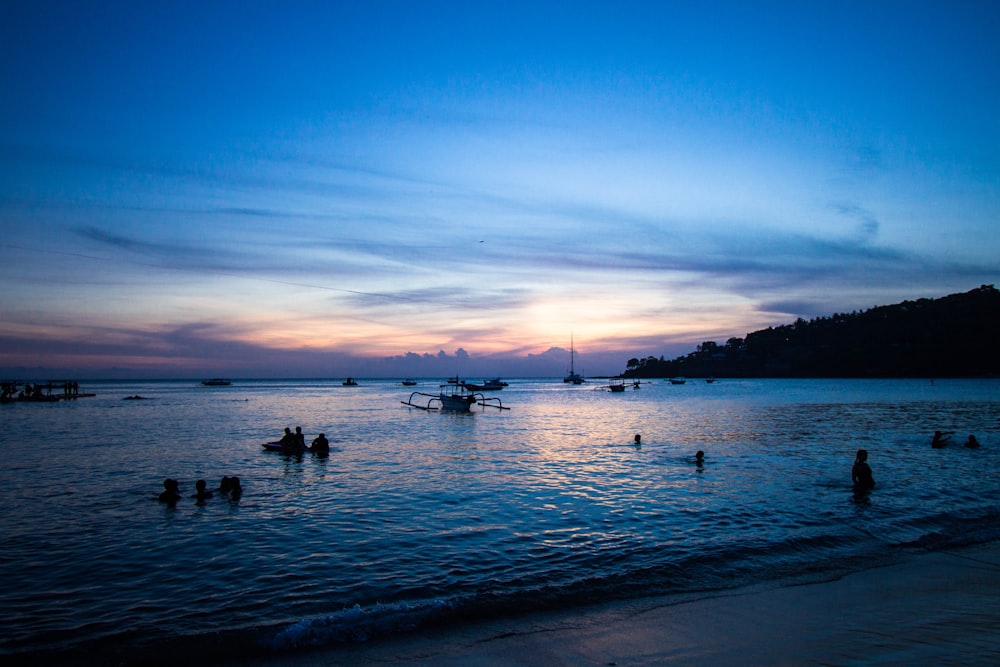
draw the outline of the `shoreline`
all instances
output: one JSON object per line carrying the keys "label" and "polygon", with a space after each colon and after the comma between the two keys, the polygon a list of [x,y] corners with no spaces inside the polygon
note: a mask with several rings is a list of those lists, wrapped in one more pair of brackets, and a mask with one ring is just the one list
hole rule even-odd
{"label": "shoreline", "polygon": [[1000,541],[967,547],[908,555],[896,563],[851,573],[833,580],[785,585],[768,584],[705,594],[698,597],[645,599],[555,613],[540,613],[347,648],[332,648],[263,657],[249,664],[271,667],[316,667],[335,664],[386,665],[390,664],[495,667],[530,665],[563,666],[712,665],[719,666],[813,664],[919,664],[992,665],[1000,663]]}

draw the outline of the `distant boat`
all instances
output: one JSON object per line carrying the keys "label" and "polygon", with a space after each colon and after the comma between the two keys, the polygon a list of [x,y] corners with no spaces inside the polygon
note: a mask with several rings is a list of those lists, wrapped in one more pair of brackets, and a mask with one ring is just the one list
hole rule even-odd
{"label": "distant boat", "polygon": [[342,386],[358,386],[358,383],[352,377],[348,377],[342,382]]}
{"label": "distant boat", "polygon": [[201,384],[204,386],[231,386],[231,380],[223,378],[213,378],[211,379],[202,381]]}
{"label": "distant boat", "polygon": [[669,382],[674,385],[682,385],[686,383],[686,378],[682,377],[675,377],[669,379]]}
{"label": "distant boat", "polygon": [[575,353],[572,336],[571,337],[571,365],[569,373],[563,380],[564,383],[570,383],[578,385],[584,382],[583,376],[575,372],[574,365],[574,359]]}
{"label": "distant boat", "polygon": [[609,391],[613,393],[617,393],[624,392],[625,388],[624,379],[611,379],[608,386]]}
{"label": "distant boat", "polygon": [[417,385],[417,381],[411,378],[406,378],[400,383],[404,386],[415,386]]}
{"label": "distant boat", "polygon": [[504,382],[499,378],[486,379],[482,384],[476,384],[463,382],[464,386],[473,391],[494,391],[501,390],[509,384]]}

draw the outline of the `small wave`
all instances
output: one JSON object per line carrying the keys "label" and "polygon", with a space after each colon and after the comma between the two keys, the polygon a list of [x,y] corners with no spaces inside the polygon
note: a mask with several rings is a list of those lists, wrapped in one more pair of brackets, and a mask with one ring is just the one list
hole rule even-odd
{"label": "small wave", "polygon": [[431,602],[379,604],[367,609],[359,605],[325,616],[298,621],[280,630],[264,642],[267,647],[276,651],[284,651],[310,647],[328,646],[334,644],[364,642],[376,638],[408,633],[446,615],[454,606],[450,603],[439,599]]}

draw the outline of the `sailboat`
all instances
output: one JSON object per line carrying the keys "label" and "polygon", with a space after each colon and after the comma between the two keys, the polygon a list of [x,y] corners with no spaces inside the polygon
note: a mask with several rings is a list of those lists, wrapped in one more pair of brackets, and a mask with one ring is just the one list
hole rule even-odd
{"label": "sailboat", "polygon": [[564,383],[570,383],[578,385],[583,383],[584,379],[582,375],[575,372],[574,367],[574,357],[575,353],[572,335],[571,338],[571,365],[569,373],[563,380]]}

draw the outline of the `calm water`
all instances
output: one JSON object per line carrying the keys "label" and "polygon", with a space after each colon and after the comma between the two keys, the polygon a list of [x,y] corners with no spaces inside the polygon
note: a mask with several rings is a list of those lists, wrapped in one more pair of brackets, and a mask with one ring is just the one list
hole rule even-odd
{"label": "calm water", "polygon": [[[771,579],[824,576],[884,562],[907,550],[941,548],[1000,537],[1000,381],[829,381],[735,380],[674,386],[661,381],[618,395],[552,380],[517,380],[497,395],[510,410],[461,415],[413,410],[400,404],[412,390],[392,381],[361,381],[357,388],[324,381],[236,381],[232,387],[205,388],[194,382],[83,383],[98,396],[65,403],[0,405],[0,532],[0,657],[54,650],[95,662],[135,662],[164,649],[233,656],[365,640],[478,618],[652,594],[680,594]],[[177,478],[188,495],[200,477],[216,488],[223,474],[241,477],[245,491],[237,503],[218,495],[200,505],[186,497],[172,509],[156,501],[164,477]],[[329,459],[284,457],[260,447],[298,424],[310,439],[323,430],[332,441]],[[853,496],[849,471],[857,448],[867,448],[878,487],[865,499]],[[930,449],[930,434],[937,429],[978,435],[982,449]],[[701,469],[690,458],[698,448],[707,453]],[[436,379],[413,389],[436,392]]]}

